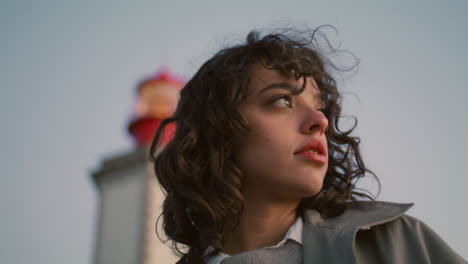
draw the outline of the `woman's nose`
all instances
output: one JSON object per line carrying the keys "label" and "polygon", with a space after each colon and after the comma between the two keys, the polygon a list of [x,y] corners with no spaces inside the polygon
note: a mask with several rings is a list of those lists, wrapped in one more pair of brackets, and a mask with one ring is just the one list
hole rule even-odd
{"label": "woman's nose", "polygon": [[313,109],[312,109],[306,112],[305,115],[301,125],[301,132],[305,134],[317,133],[321,136],[324,134],[326,129],[328,125],[328,120],[325,115],[321,112],[317,110]]}

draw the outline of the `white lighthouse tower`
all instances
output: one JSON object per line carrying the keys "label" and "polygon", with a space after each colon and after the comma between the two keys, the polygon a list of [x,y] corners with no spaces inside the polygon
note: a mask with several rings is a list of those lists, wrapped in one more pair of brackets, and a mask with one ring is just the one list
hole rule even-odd
{"label": "white lighthouse tower", "polygon": [[[156,228],[161,230],[161,224],[156,225],[164,197],[153,171],[152,164],[149,160],[149,145],[157,128],[162,120],[172,115],[177,103],[179,93],[183,86],[183,82],[171,76],[167,70],[162,70],[154,76],[144,80],[137,86],[137,103],[129,123],[128,129],[135,142],[135,150],[105,158],[91,175],[99,193],[99,210],[96,230],[94,260],[94,264],[113,264],[124,263],[129,264],[140,263],[145,264],[168,263],[174,263],[179,259],[168,246],[160,242],[156,234]],[[166,128],[163,143],[168,143],[176,126],[171,125]]]}

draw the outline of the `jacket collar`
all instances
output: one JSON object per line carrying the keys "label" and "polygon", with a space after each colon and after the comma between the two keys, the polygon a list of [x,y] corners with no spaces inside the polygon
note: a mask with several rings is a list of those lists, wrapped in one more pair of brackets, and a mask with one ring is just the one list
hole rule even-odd
{"label": "jacket collar", "polygon": [[302,233],[303,239],[303,246],[304,264],[319,263],[355,263],[354,252],[354,241],[355,235],[358,230],[370,229],[372,226],[387,223],[403,215],[414,204],[402,204],[385,202],[367,201],[356,202],[348,203],[346,209],[341,215],[331,218],[322,218],[319,212],[315,210],[306,210],[304,213],[304,225]]}
{"label": "jacket collar", "polygon": [[331,218],[322,218],[317,210],[307,210],[304,212],[305,222],[316,226],[320,226],[326,228],[350,229],[359,228],[366,229],[371,226],[381,224],[395,219],[402,215],[415,204],[412,203],[408,204],[404,204],[375,201],[359,201],[357,202],[348,203],[345,211],[339,216]]}

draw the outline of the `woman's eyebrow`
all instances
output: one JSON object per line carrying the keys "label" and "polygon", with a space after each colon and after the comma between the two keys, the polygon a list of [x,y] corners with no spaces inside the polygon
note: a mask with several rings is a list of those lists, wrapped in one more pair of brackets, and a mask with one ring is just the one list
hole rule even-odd
{"label": "woman's eyebrow", "polygon": [[285,82],[280,82],[282,83],[273,83],[267,86],[261,90],[258,94],[260,94],[268,90],[278,88],[290,91],[290,92],[294,92],[293,91],[298,88],[296,88],[289,84]]}
{"label": "woman's eyebrow", "polygon": [[[297,90],[298,88],[295,87],[285,82],[280,82],[282,83],[273,83],[263,88],[258,94],[260,94],[268,90],[274,89],[278,89],[278,88],[286,90],[292,92]],[[313,98],[323,104],[325,104],[325,103],[322,98],[321,99],[320,93],[314,93]]]}

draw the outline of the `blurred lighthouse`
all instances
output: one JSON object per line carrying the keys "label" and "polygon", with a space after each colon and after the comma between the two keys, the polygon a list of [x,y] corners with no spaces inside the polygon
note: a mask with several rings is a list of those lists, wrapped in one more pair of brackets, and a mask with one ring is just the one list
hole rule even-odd
{"label": "blurred lighthouse", "polygon": [[[184,82],[170,73],[167,68],[163,68],[154,75],[144,79],[136,86],[136,103],[128,121],[128,131],[132,138],[135,148],[128,152],[105,159],[101,163],[99,168],[92,173],[92,177],[99,192],[99,213],[96,231],[94,260],[96,264],[135,263],[151,264],[162,263],[174,263],[178,260],[169,247],[160,242],[156,234],[156,228],[162,232],[161,223],[156,225],[164,197],[154,174],[152,164],[149,160],[149,146],[161,121],[173,115],[178,101],[180,90],[184,87]],[[175,130],[175,124],[172,123],[165,127],[163,144],[167,144]]]}

